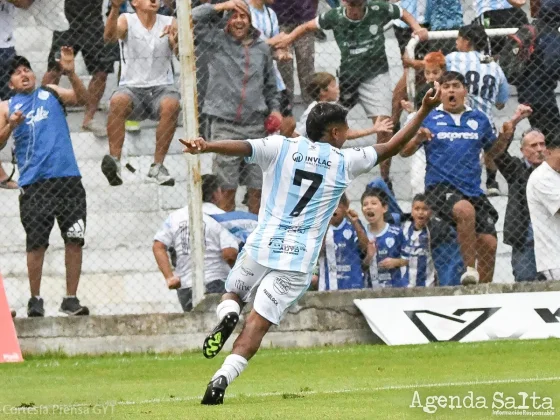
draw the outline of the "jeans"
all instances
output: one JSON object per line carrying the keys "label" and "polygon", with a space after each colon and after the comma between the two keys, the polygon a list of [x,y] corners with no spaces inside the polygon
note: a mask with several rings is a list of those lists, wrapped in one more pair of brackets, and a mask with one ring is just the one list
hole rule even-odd
{"label": "jeans", "polygon": [[447,243],[442,243],[432,249],[432,256],[437,274],[439,286],[456,286],[461,284],[460,280],[464,269],[463,262],[458,243],[454,242],[449,242]]}
{"label": "jeans", "polygon": [[537,280],[538,275],[536,265],[534,249],[533,243],[529,243],[522,247],[514,247],[512,250],[512,264],[513,274],[516,282]]}

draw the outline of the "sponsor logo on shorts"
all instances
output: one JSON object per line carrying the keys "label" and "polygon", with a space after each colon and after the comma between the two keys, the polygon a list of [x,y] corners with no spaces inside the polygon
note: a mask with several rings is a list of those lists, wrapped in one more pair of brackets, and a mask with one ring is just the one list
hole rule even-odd
{"label": "sponsor logo on shorts", "polygon": [[66,233],[67,238],[76,238],[83,239],[85,234],[85,226],[84,221],[81,219],[74,223],[72,227],[70,227]]}
{"label": "sponsor logo on shorts", "polygon": [[237,279],[234,284],[235,288],[240,291],[249,291],[250,289],[251,288],[242,281],[243,280]]}
{"label": "sponsor logo on shorts", "polygon": [[244,267],[241,267],[241,271],[243,275],[250,277],[253,277],[254,275],[254,273],[250,270]]}
{"label": "sponsor logo on shorts", "polygon": [[280,295],[284,295],[288,293],[289,290],[291,285],[290,280],[290,278],[285,276],[280,276],[275,279],[273,284],[273,288],[276,293]]}
{"label": "sponsor logo on shorts", "polygon": [[289,240],[281,238],[272,238],[269,243],[269,247],[273,253],[281,253],[295,255],[299,255],[300,252],[305,252],[306,248],[305,244],[300,243],[296,241]]}
{"label": "sponsor logo on shorts", "polygon": [[278,306],[278,302],[271,294],[268,290],[264,289],[264,294],[276,305],[274,306]]}

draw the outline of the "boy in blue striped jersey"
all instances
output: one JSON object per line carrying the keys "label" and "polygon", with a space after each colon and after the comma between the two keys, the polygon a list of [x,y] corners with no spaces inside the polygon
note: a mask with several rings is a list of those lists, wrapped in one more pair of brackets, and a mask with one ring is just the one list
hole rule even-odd
{"label": "boy in blue striped jersey", "polygon": [[408,262],[403,256],[404,238],[401,228],[397,225],[389,225],[385,220],[385,215],[388,210],[388,196],[383,190],[375,188],[366,188],[361,200],[363,213],[368,223],[367,234],[370,241],[364,262],[369,268],[369,276],[372,288],[385,287],[402,287],[406,286],[402,276],[401,268],[406,266]]}
{"label": "boy in blue striped jersey", "polygon": [[202,403],[206,405],[222,404],[226,388],[247,366],[248,360],[256,354],[265,335],[272,325],[277,325],[290,307],[295,304],[308,288],[329,223],[346,188],[353,179],[372,170],[375,165],[395,155],[417,132],[423,119],[439,103],[439,89],[433,97],[433,90],[426,95],[422,106],[411,122],[394,136],[388,143],[362,148],[341,148],[346,140],[348,129],[346,108],[336,104],[320,103],[309,114],[306,129],[308,137],[289,138],[278,136],[245,141],[231,140],[207,142],[203,139],[181,140],[187,153],[217,153],[245,158],[246,162],[258,164],[263,172],[263,192],[257,227],[251,234],[226,282],[226,292],[217,308],[219,323],[207,337],[203,345],[203,356],[213,358],[218,354],[236,326],[242,305],[253,301],[253,307],[239,336],[234,343],[233,350],[208,384]]}

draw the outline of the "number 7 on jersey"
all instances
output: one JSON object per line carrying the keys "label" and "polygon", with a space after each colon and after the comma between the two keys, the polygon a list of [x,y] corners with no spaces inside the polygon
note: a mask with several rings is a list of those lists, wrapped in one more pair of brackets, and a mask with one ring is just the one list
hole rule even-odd
{"label": "number 7 on jersey", "polygon": [[311,182],[310,186],[298,202],[290,214],[290,216],[295,217],[299,216],[303,210],[313,197],[319,188],[323,180],[323,176],[321,174],[305,171],[300,169],[296,169],[293,181],[293,184],[297,186],[301,186],[303,180],[310,180]]}

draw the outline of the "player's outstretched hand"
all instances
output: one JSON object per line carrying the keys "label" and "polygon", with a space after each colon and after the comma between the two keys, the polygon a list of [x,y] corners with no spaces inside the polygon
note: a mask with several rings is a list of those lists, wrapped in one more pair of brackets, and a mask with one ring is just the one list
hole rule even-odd
{"label": "player's outstretched hand", "polygon": [[58,61],[61,69],[64,74],[69,74],[75,72],[75,67],[74,52],[72,47],[68,46],[63,46],[61,49],[60,59]]}
{"label": "player's outstretched hand", "polygon": [[189,139],[185,140],[180,138],[179,140],[185,147],[183,150],[184,153],[195,154],[199,154],[204,152],[208,148],[208,143],[201,137],[194,139]]}
{"label": "player's outstretched hand", "polygon": [[376,120],[373,128],[375,133],[393,133],[394,124],[392,120],[389,118],[384,118],[382,120],[379,116]]}
{"label": "player's outstretched hand", "polygon": [[18,110],[19,111],[16,111],[10,115],[8,123],[10,127],[12,130],[19,126],[21,123],[25,121],[25,117],[22,111]]}
{"label": "player's outstretched hand", "polygon": [[437,82],[434,83],[435,88],[430,89],[426,94],[423,99],[422,103],[422,107],[423,107],[430,111],[438,106],[441,102],[441,91],[440,84]]}

